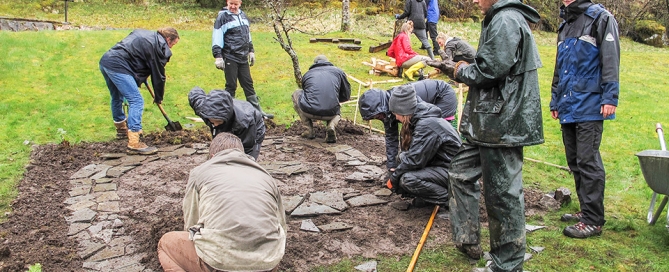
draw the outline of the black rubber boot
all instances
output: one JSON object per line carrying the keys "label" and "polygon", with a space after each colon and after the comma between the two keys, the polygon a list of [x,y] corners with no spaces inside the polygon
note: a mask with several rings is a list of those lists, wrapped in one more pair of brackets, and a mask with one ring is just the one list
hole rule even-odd
{"label": "black rubber boot", "polygon": [[269,119],[273,119],[275,115],[271,114],[265,113],[262,109],[259,103],[259,98],[257,95],[254,95],[246,97],[246,100],[250,103],[259,111],[260,111],[264,118]]}

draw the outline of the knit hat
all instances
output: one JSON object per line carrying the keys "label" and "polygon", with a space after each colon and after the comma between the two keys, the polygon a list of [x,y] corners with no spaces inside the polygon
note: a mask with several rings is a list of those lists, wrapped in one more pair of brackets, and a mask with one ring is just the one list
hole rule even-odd
{"label": "knit hat", "polygon": [[314,59],[314,63],[325,62],[329,61],[328,60],[326,56],[324,55],[319,55]]}
{"label": "knit hat", "polygon": [[406,84],[393,88],[391,96],[389,101],[389,105],[390,111],[396,114],[403,115],[405,116],[414,114],[416,107],[417,103],[416,94],[414,87],[410,84]]}

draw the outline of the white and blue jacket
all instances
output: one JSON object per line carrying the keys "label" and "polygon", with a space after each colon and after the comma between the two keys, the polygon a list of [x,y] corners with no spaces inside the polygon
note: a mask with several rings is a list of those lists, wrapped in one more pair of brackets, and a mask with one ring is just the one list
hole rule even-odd
{"label": "white and blue jacket", "polygon": [[245,13],[239,9],[239,14],[234,14],[225,7],[218,13],[214,26],[212,37],[212,53],[215,58],[223,58],[229,61],[233,61],[239,63],[244,63],[248,61],[248,54],[254,51],[250,31],[249,21]]}

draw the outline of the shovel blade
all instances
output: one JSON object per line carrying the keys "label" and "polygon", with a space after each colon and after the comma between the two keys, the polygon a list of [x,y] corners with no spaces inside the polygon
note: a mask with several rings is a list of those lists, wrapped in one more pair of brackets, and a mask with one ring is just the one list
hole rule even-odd
{"label": "shovel blade", "polygon": [[179,122],[169,122],[165,127],[166,130],[171,131],[179,131],[184,130]]}

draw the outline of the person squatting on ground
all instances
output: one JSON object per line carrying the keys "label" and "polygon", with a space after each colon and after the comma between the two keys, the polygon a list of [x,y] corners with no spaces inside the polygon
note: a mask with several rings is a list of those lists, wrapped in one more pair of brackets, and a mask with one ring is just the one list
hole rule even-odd
{"label": "person squatting on ground", "polygon": [[335,66],[323,55],[319,55],[314,60],[308,71],[302,76],[302,88],[295,91],[292,95],[293,106],[305,127],[305,132],[300,136],[310,139],[316,138],[313,127],[313,120],[321,120],[327,122],[326,135],[326,143],[336,143],[336,127],[340,119],[340,103],[350,100],[351,91],[350,84],[345,73],[339,68]]}
{"label": "person squatting on ground", "polygon": [[436,39],[439,46],[438,53],[442,60],[449,59],[454,62],[464,61],[468,63],[475,63],[476,49],[464,40],[457,37],[448,37],[444,32],[440,32]]}
{"label": "person squatting on ground", "polygon": [[195,114],[202,118],[206,125],[210,128],[213,138],[224,132],[229,132],[240,138],[243,144],[243,149],[246,154],[252,156],[255,160],[259,156],[261,145],[264,139],[266,128],[262,114],[254,107],[250,103],[241,100],[233,99],[229,92],[222,90],[213,90],[207,95],[202,88],[196,86],[188,94],[189,103]]}
{"label": "person squatting on ground", "polygon": [[394,39],[386,54],[388,56],[395,59],[395,64],[405,70],[401,75],[411,81],[415,81],[414,77],[426,66],[426,61],[430,60],[430,58],[425,56],[419,55],[411,48],[411,43],[409,35],[413,30],[413,22],[409,21],[403,23],[401,27],[400,32]]}
{"label": "person squatting on ground", "polygon": [[438,0],[427,0],[427,10],[426,23],[427,31],[432,42],[432,47],[433,53],[432,57],[434,60],[434,56],[438,54],[438,48],[440,48],[436,38],[438,37],[437,24],[440,17],[440,13]]}
{"label": "person squatting on ground", "polygon": [[212,37],[212,53],[215,59],[215,66],[219,69],[224,71],[226,83],[224,88],[235,98],[238,81],[243,90],[247,101],[260,111],[265,118],[271,119],[275,116],[263,112],[259,100],[260,100],[255,91],[249,67],[255,64],[255,55],[250,30],[249,20],[246,15],[240,8],[242,0],[227,0],[227,6],[222,8],[219,12],[215,21]]}
{"label": "person squatting on ground", "polygon": [[275,180],[249,156],[242,152],[242,143],[238,137],[229,133],[222,133],[212,140],[208,160],[190,172],[183,202],[184,231],[174,231],[164,234],[159,241],[157,250],[159,260],[164,271],[187,271],[191,272],[204,271],[266,271],[275,270],[284,255],[287,233],[284,208]]}
{"label": "person squatting on ground", "polygon": [[522,271],[526,246],[522,171],[523,147],[544,143],[539,84],[537,69],[541,67],[541,60],[528,22],[537,23],[540,17],[537,11],[518,0],[472,0],[480,6],[484,15],[476,60],[472,63],[450,61],[430,62],[455,80],[468,85],[469,89],[459,129],[465,139],[462,146],[451,162],[449,174],[452,192],[450,215],[454,241],[458,249],[473,259],[481,258],[479,210],[480,186],[478,180],[482,178],[486,208],[489,221],[491,266],[485,269],[496,271]]}
{"label": "person squatting on ground", "polygon": [[401,14],[395,14],[395,19],[400,20],[408,17],[408,21],[410,21],[413,23],[413,27],[412,31],[422,44],[422,48],[426,50],[430,59],[434,59],[433,49],[429,42],[427,35],[426,26],[426,18],[428,15],[428,9],[425,1],[421,0],[406,0],[405,3],[404,12]]}
{"label": "person squatting on ground", "polygon": [[449,198],[448,170],[452,159],[461,145],[460,137],[453,127],[441,117],[441,110],[432,104],[420,102],[412,85],[403,85],[394,89],[389,101],[389,109],[396,115],[396,119],[402,123],[401,138],[401,152],[399,156],[399,163],[390,176],[390,183],[397,194],[407,194],[414,197],[413,206],[420,207],[425,202],[437,205],[447,206]]}
{"label": "person squatting on ground", "polygon": [[557,54],[551,93],[550,111],[553,119],[559,119],[567,162],[575,181],[575,186],[581,210],[574,214],[566,214],[561,217],[562,221],[578,221],[575,225],[566,227],[563,231],[564,235],[575,238],[585,238],[595,235],[600,235],[605,221],[604,207],[605,171],[599,150],[603,131],[603,120],[614,120],[619,94],[619,75],[620,53],[618,25],[612,14],[599,4],[595,4],[588,0],[564,0],[560,15],[564,20],[559,28]]}
{"label": "person squatting on ground", "polygon": [[[398,164],[397,158],[399,146],[399,122],[391,111],[389,105],[389,101],[392,93],[399,87],[395,87],[387,91],[376,89],[371,89],[364,92],[361,96],[358,102],[361,116],[364,120],[370,120],[375,119],[383,122],[385,132],[386,154],[387,158],[386,165],[389,172],[393,172]],[[419,100],[437,106],[441,112],[440,117],[449,121],[454,120],[454,116],[457,108],[457,100],[454,90],[445,81],[428,79],[406,84],[414,88],[416,94]]]}
{"label": "person squatting on ground", "polygon": [[[113,120],[116,128],[118,140],[128,138],[127,153],[147,155],[157,153],[157,148],[147,145],[139,140],[142,132],[142,120],[144,101],[139,89],[142,83],[146,82],[150,75],[155,94],[154,103],[161,104],[163,100],[166,79],[165,72],[165,67],[172,55],[171,49],[179,40],[179,35],[176,29],[167,27],[155,31],[136,29],[106,52],[99,61],[99,67],[111,95],[111,108]],[[128,104],[127,118],[123,110],[123,104],[124,98]]]}

